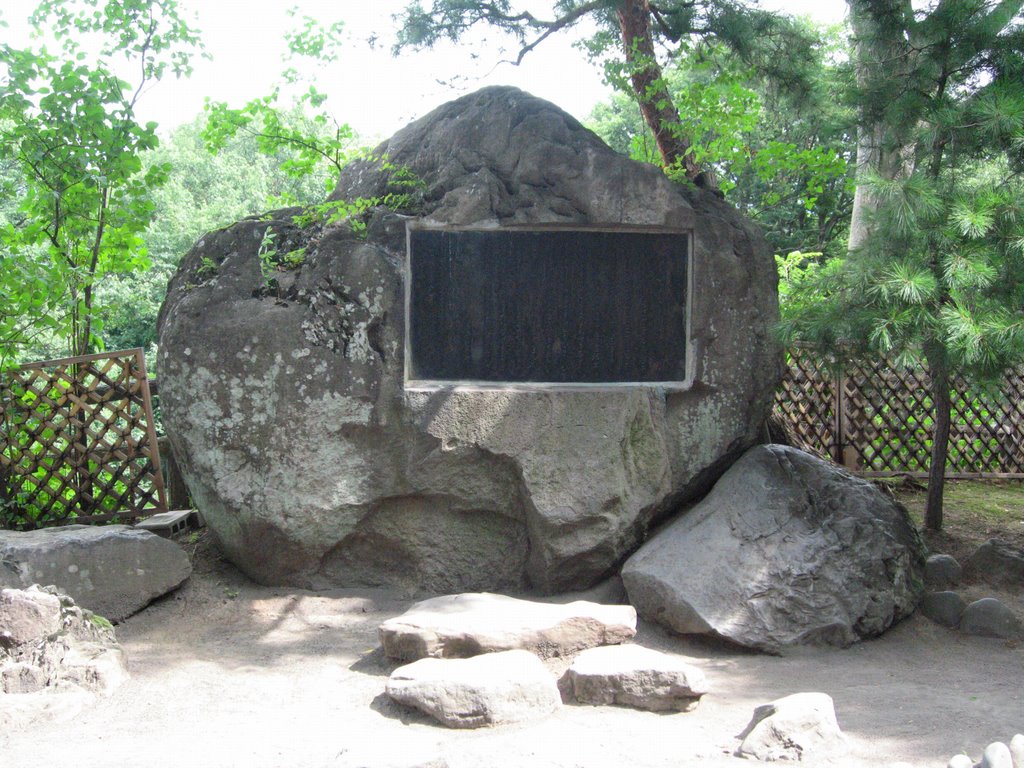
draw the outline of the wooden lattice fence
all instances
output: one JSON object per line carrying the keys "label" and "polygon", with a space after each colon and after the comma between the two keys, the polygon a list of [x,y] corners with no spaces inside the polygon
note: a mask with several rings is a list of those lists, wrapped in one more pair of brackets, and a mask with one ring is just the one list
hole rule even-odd
{"label": "wooden lattice fence", "polygon": [[150,395],[142,350],[131,350],[29,364],[0,377],[0,506],[4,521],[16,527],[30,528],[64,524],[129,520],[167,510]]}
{"label": "wooden lattice fence", "polygon": [[[803,448],[843,464],[866,475],[881,476],[903,474],[926,476],[929,465],[933,419],[929,377],[922,369],[898,366],[882,359],[847,365],[838,374],[829,363],[800,348],[789,351],[784,378],[775,400],[776,415],[783,420],[795,441]],[[983,391],[956,380],[952,393],[952,413],[947,478],[983,477],[1024,478],[1024,369],[1009,372],[998,391]]]}

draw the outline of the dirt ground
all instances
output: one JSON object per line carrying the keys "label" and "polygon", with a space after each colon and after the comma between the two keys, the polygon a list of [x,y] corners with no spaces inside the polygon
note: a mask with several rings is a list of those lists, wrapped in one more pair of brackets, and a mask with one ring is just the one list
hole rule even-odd
{"label": "dirt ground", "polygon": [[[750,766],[732,754],[755,706],[797,691],[823,691],[831,695],[848,742],[840,756],[803,761],[813,766],[944,766],[951,755],[964,750],[976,760],[987,743],[1024,731],[1024,649],[1021,644],[959,635],[916,615],[879,639],[844,650],[806,649],[777,658],[669,635],[643,622],[634,642],[683,656],[706,671],[712,689],[693,713],[657,714],[616,707],[567,706],[553,716],[531,723],[469,731],[450,730],[391,702],[383,693],[385,679],[396,665],[380,653],[375,628],[412,604],[408,596],[375,589],[316,592],[258,586],[223,561],[204,539],[195,544],[196,573],[182,588],[117,626],[117,635],[128,655],[131,678],[109,698],[76,700],[50,696],[42,712],[38,700],[0,706],[0,766],[146,766],[415,766],[443,756],[450,768],[522,766],[607,767]],[[1022,596],[999,594],[1021,611]],[[557,675],[569,662],[556,659],[550,664]]]}

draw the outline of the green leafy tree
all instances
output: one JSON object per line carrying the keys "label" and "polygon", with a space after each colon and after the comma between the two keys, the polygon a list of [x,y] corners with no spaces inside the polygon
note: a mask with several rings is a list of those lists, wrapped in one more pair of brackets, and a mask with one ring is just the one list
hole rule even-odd
{"label": "green leafy tree", "polygon": [[786,17],[758,9],[754,5],[733,0],[670,0],[659,4],[644,0],[560,0],[553,2],[550,15],[544,19],[510,0],[432,0],[428,6],[418,0],[409,4],[402,13],[395,52],[428,48],[442,40],[458,41],[473,27],[492,27],[510,35],[519,47],[511,60],[517,64],[552,35],[581,27],[586,20],[598,30],[581,42],[590,59],[602,62],[608,81],[633,98],[649,130],[663,166],[696,183],[713,183],[695,150],[701,145],[692,125],[681,118],[682,111],[665,75],[658,49],[664,50],[663,58],[670,61],[682,56],[696,56],[708,43],[725,47],[748,65],[786,85],[794,93],[805,87],[806,55],[813,41],[807,38],[807,29]]}
{"label": "green leafy tree", "polygon": [[819,300],[798,302],[785,324],[790,336],[810,340],[823,348],[850,347],[863,354],[885,354],[923,363],[931,379],[934,426],[925,526],[940,529],[954,373],[976,380],[993,377],[1024,358],[1024,190],[1020,173],[1024,163],[1024,37],[1020,20],[1021,2],[992,3],[981,0],[947,0],[915,12],[908,3],[871,3],[852,1],[860,110],[856,201],[848,257],[808,286]]}
{"label": "green leafy tree", "polygon": [[[817,69],[807,73],[810,86],[795,100],[721,47],[708,48],[700,58],[682,58],[665,71],[669,90],[680,109],[685,131],[693,137],[692,153],[697,164],[714,171],[724,196],[761,223],[776,253],[823,252],[839,245],[845,252],[845,229],[852,201],[852,163],[854,148],[851,111],[834,97],[848,87],[848,67],[835,63],[844,48],[837,31],[811,52],[817,60]],[[639,160],[661,164],[653,139],[633,99],[621,92],[596,107],[588,123],[610,146]]]}
{"label": "green leafy tree", "polygon": [[[37,30],[44,30],[61,44],[59,53],[0,45],[0,160],[9,171],[17,202],[0,231],[0,252],[8,301],[0,337],[6,358],[43,328],[64,338],[69,354],[86,354],[94,346],[99,328],[96,300],[96,285],[109,276],[141,270],[148,265],[142,236],[152,213],[151,191],[167,179],[167,168],[157,164],[143,169],[141,154],[157,145],[156,124],[139,124],[134,109],[144,87],[167,74],[184,75],[189,72],[189,57],[199,44],[196,35],[181,18],[173,0],[43,1],[30,19]],[[131,84],[117,75],[119,68],[134,72]]]}

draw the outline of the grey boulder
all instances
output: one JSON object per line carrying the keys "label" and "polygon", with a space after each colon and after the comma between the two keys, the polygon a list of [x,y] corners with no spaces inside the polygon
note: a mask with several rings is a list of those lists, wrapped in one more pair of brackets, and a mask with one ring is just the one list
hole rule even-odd
{"label": "grey boulder", "polygon": [[433,598],[417,603],[404,613],[380,624],[379,635],[385,654],[393,658],[413,660],[425,657],[467,657],[498,651],[525,649],[544,657],[565,655],[582,649],[629,640],[636,634],[636,613],[632,606],[599,604],[582,601],[563,604],[537,602],[488,593],[469,593]]}
{"label": "grey boulder", "polygon": [[[192,497],[229,559],[260,583],[306,586],[387,585],[436,593],[528,590],[544,594],[585,589],[611,574],[656,523],[684,501],[699,497],[731,462],[757,441],[780,373],[781,352],[770,331],[778,316],[776,267],[762,236],[734,208],[708,191],[671,183],[658,168],[622,157],[558,107],[514,88],[492,87],[445,104],[398,132],[374,151],[389,162],[358,161],[343,169],[332,200],[379,199],[396,191],[394,169],[407,169],[420,183],[403,215],[379,206],[366,211],[364,237],[354,235],[346,223],[296,222],[297,209],[276,211],[205,235],[182,260],[160,314],[159,361],[163,421]],[[432,226],[657,228],[692,233],[689,371],[695,382],[686,389],[643,386],[550,389],[453,387],[417,388],[406,386],[405,273],[408,222]],[[266,276],[269,253],[299,255]]]}
{"label": "grey boulder", "polygon": [[561,700],[555,681],[543,664],[534,654],[519,649],[461,659],[425,658],[396,669],[387,680],[386,692],[394,701],[420,710],[447,726],[455,728],[473,728],[511,723],[542,717],[560,708]]}
{"label": "grey boulder", "polygon": [[61,607],[59,599],[55,595],[36,589],[29,590],[1,589],[0,594],[0,648],[11,649],[38,641],[58,631],[61,627]]}
{"label": "grey boulder", "polygon": [[1007,639],[1016,639],[1022,636],[1022,624],[1010,608],[996,598],[982,598],[967,605],[963,612],[960,622],[960,630],[968,634]]}
{"label": "grey boulder", "polygon": [[563,677],[564,685],[571,697],[580,703],[598,705],[618,705],[654,711],[689,711],[695,708],[708,689],[704,674],[697,668],[674,656],[632,644],[589,648],[578,655]]}
{"label": "grey boulder", "polygon": [[794,694],[756,708],[749,724],[740,735],[742,741],[737,751],[739,756],[765,761],[788,760],[800,760],[819,757],[831,753],[844,746],[845,741],[838,724],[832,699],[827,694],[807,692]]}
{"label": "grey boulder", "polygon": [[990,539],[979,547],[966,561],[965,572],[970,578],[982,580],[994,586],[1008,588],[1024,588],[1024,550],[1002,540]]}
{"label": "grey boulder", "polygon": [[153,600],[176,588],[191,575],[191,564],[185,551],[178,544],[148,532],[119,525],[82,527],[77,525],[26,532],[0,531],[0,586],[19,588],[35,584],[53,585],[76,601],[78,605],[115,622],[120,621],[143,608]]}
{"label": "grey boulder", "polygon": [[966,605],[965,601],[957,593],[949,591],[927,593],[920,603],[920,609],[923,615],[940,625],[950,628],[956,628],[959,624]]}
{"label": "grey boulder", "polygon": [[1024,734],[1017,733],[1013,736],[1008,744],[1014,768],[1024,768]]}
{"label": "grey boulder", "polygon": [[770,445],[752,448],[724,474],[707,497],[662,529],[626,562],[621,574],[629,597],[640,615],[679,633],[711,633],[744,646],[774,652],[792,645],[819,643],[843,646],[880,633],[915,610],[923,588],[924,547],[906,512],[871,485],[826,462],[789,447]]}
{"label": "grey boulder", "polygon": [[947,768],[974,768],[974,764],[970,757],[961,753],[950,758],[947,764]]}

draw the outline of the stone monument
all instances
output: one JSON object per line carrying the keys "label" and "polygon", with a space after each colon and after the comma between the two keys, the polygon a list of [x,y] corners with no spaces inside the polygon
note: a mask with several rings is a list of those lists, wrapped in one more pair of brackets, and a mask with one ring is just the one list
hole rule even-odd
{"label": "stone monument", "polygon": [[402,130],[342,173],[331,201],[363,200],[361,227],[292,209],[247,219],[203,237],[182,261],[161,312],[158,360],[164,423],[193,498],[229,558],[260,583],[308,586],[394,585],[429,592],[526,589],[548,592],[585,588],[609,574],[645,539],[651,526],[706,490],[758,437],[780,370],[780,353],[769,332],[777,317],[777,280],[772,255],[756,229],[713,193],[671,183],[658,168],[620,157],[563,110],[517,89],[493,86],[444,105]]}

